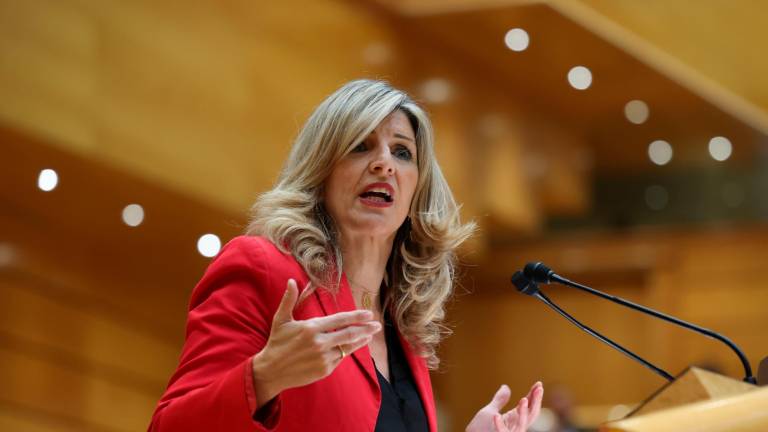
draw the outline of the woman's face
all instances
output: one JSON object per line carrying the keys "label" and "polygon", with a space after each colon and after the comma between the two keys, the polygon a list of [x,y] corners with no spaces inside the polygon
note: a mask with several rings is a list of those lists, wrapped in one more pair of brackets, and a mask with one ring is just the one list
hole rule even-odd
{"label": "woman's face", "polygon": [[369,136],[336,164],[325,184],[324,194],[325,206],[342,234],[359,234],[375,236],[393,236],[408,214],[419,176],[414,131],[405,113],[400,110],[396,110],[384,119]]}

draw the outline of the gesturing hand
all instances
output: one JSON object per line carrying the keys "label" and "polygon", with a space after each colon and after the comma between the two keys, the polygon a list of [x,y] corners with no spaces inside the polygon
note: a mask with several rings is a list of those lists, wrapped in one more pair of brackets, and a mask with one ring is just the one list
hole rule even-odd
{"label": "gesturing hand", "polygon": [[286,389],[306,385],[328,376],[340,363],[343,357],[368,344],[371,340],[373,334],[381,330],[381,324],[373,319],[372,312],[365,310],[357,310],[304,320],[294,320],[292,313],[298,299],[298,289],[294,280],[289,279],[285,293],[273,318],[270,336],[263,350],[253,357],[252,364],[257,403],[260,407]]}
{"label": "gesturing hand", "polygon": [[524,432],[535,420],[539,414],[544,390],[541,382],[536,382],[531,388],[527,396],[522,398],[515,408],[502,415],[499,411],[508,403],[511,393],[509,387],[503,384],[497,392],[490,403],[478,411],[466,429],[467,432]]}

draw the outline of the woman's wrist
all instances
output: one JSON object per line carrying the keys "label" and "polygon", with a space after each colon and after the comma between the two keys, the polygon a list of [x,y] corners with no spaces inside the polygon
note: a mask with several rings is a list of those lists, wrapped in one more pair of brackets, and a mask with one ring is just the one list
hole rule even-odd
{"label": "woman's wrist", "polygon": [[257,406],[259,408],[263,407],[278,395],[281,391],[275,384],[273,380],[274,376],[269,373],[269,365],[262,352],[253,356],[251,360],[252,372],[252,376]]}

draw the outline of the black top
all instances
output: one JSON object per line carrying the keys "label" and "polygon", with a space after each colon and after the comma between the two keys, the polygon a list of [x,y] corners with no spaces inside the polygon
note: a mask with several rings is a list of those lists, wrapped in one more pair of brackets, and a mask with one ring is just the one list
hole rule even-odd
{"label": "black top", "polygon": [[385,338],[388,349],[388,359],[390,375],[389,381],[376,369],[382,397],[380,410],[378,415],[375,432],[428,432],[429,428],[424,408],[397,333],[387,314],[385,318]]}

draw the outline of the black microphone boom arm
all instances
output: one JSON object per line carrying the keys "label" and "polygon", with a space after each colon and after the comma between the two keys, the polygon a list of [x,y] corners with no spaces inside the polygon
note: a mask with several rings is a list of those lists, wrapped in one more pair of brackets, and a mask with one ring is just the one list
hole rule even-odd
{"label": "black microphone boom arm", "polygon": [[752,373],[751,365],[742,351],[728,338],[711,330],[696,325],[616,296],[610,295],[582,284],[576,283],[558,275],[548,267],[540,262],[526,264],[523,273],[532,283],[545,283],[556,282],[563,285],[573,287],[629,308],[655,317],[711,338],[721,341],[737,354],[743,366],[745,373],[744,381],[749,383],[756,384],[756,380]]}
{"label": "black microphone boom arm", "polygon": [[535,297],[544,303],[577,327],[583,331],[620,352],[630,358],[638,362],[655,373],[670,381],[675,380],[670,374],[646,360],[584,324],[566,312],[549,299],[544,293],[540,291],[537,283],[530,280],[521,272],[517,270],[511,279],[512,283],[521,293]]}
{"label": "black microphone boom arm", "polygon": [[576,319],[559,307],[540,291],[532,295],[538,298],[566,319],[584,331],[636,361],[640,363],[647,368],[671,382],[674,381],[674,377],[667,372],[649,362],[606,337]]}

